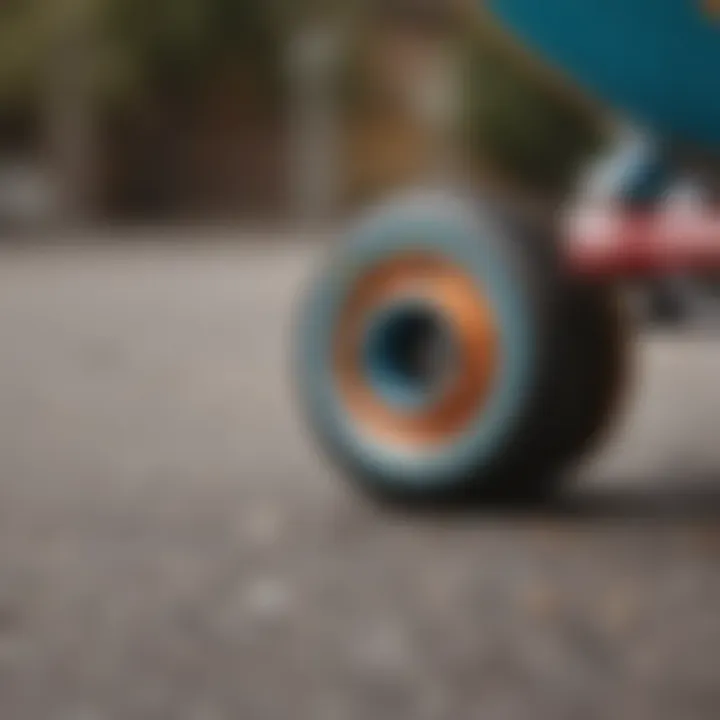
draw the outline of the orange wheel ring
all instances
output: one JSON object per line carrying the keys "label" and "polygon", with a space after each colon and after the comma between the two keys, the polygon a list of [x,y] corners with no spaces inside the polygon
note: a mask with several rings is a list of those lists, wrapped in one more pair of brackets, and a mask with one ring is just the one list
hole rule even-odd
{"label": "orange wheel ring", "polygon": [[[437,255],[414,252],[393,257],[375,267],[359,278],[340,313],[333,351],[333,366],[340,395],[353,421],[361,431],[383,442],[412,449],[445,444],[459,436],[479,413],[490,395],[499,365],[499,332],[493,308],[484,292],[463,268]],[[379,394],[370,381],[363,361],[369,320],[383,309],[409,300],[420,302],[442,318],[451,332],[455,353],[452,372],[441,392],[424,406],[408,410],[395,407]]]}

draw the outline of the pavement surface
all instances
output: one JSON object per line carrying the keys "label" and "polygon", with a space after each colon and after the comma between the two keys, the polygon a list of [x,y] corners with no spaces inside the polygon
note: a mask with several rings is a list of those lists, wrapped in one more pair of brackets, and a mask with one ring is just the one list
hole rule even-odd
{"label": "pavement surface", "polygon": [[694,337],[642,339],[638,344],[637,379],[615,440],[602,456],[581,470],[574,489],[553,507],[527,515],[482,511],[411,516],[380,510],[354,495],[314,453],[292,408],[287,369],[287,341],[298,296],[322,250],[310,245],[256,242],[236,247],[216,238],[203,245],[160,243],[0,250],[0,719],[5,720],[497,720],[715,720],[720,709],[720,341]]}

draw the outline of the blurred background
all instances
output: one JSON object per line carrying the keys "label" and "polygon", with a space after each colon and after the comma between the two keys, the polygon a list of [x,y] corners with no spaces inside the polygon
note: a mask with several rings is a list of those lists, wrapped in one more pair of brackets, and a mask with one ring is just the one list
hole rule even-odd
{"label": "blurred background", "polygon": [[[397,186],[459,175],[543,214],[554,212],[587,160],[602,147],[609,126],[605,113],[526,55],[467,0],[316,1],[299,4],[283,0],[159,0],[150,6],[139,0],[9,0],[0,5],[0,239],[30,233],[50,235],[87,226],[212,224],[293,227],[331,222]],[[680,278],[643,290],[643,313],[657,322],[682,322],[710,304],[708,288]]]}
{"label": "blurred background", "polygon": [[[313,270],[339,236],[342,218],[388,190],[412,182],[463,176],[542,212],[555,210],[583,165],[606,140],[606,116],[516,50],[466,2],[236,0],[4,0],[0,4],[0,717],[4,720],[446,720],[623,720],[715,720],[720,706],[720,452],[718,442],[720,343],[711,336],[638,332],[632,391],[607,451],[577,472],[583,481],[555,506],[524,515],[498,509],[409,517],[380,511],[349,493],[338,476],[316,456],[294,411],[286,357],[298,300]],[[655,296],[657,317],[678,318],[678,298],[697,297],[697,286],[677,278]]]}
{"label": "blurred background", "polygon": [[598,144],[599,132],[594,117],[512,58],[464,2],[317,2],[300,4],[283,0],[159,0],[150,4],[136,0],[7,0],[0,9],[0,227],[57,223],[285,220],[332,217],[352,203],[437,169],[451,134],[455,144],[461,136],[466,167],[549,200],[565,188],[579,162]]}

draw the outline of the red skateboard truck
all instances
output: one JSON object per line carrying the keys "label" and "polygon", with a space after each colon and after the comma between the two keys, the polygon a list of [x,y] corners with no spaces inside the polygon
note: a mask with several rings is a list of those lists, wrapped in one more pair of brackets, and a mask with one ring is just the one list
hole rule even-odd
{"label": "red skateboard truck", "polygon": [[634,210],[621,207],[573,209],[563,220],[563,250],[569,271],[583,276],[608,279],[654,275],[681,272],[703,272],[720,270],[720,212],[701,208],[678,210]]}

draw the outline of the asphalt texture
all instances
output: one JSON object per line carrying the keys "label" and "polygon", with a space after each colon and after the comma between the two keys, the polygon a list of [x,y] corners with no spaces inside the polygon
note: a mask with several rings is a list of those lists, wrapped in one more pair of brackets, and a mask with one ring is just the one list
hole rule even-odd
{"label": "asphalt texture", "polygon": [[602,720],[715,720],[720,711],[720,341],[707,337],[644,336],[638,339],[636,378],[613,440],[602,455],[582,469],[566,496],[546,508],[524,513],[476,508],[414,515],[382,510],[354,494],[315,453],[293,408],[288,369],[288,343],[299,296],[323,248],[303,241],[237,243],[198,233],[198,243],[130,243],[0,250],[0,719],[5,720]]}

